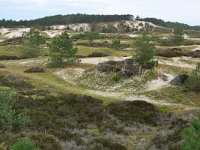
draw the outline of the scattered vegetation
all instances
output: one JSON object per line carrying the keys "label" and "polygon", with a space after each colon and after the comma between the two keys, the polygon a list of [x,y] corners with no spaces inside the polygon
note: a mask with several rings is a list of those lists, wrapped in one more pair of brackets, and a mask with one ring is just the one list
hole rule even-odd
{"label": "scattered vegetation", "polygon": [[[178,148],[182,143],[181,131],[189,124],[189,119],[193,113],[192,106],[196,107],[200,106],[200,98],[199,94],[200,86],[200,65],[192,72],[192,68],[184,68],[168,65],[160,65],[154,69],[157,64],[155,60],[155,47],[160,50],[162,54],[166,54],[167,58],[158,57],[159,60],[168,61],[173,61],[171,57],[186,56],[179,60],[192,66],[198,60],[184,59],[189,56],[199,57],[199,50],[191,52],[196,46],[171,48],[174,45],[194,45],[200,42],[196,40],[184,40],[182,36],[186,33],[192,37],[199,37],[198,31],[184,31],[187,27],[182,25],[177,28],[171,24],[174,28],[173,35],[169,36],[173,30],[169,28],[154,27],[149,23],[139,23],[141,29],[144,25],[149,34],[141,37],[142,31],[130,28],[126,21],[134,16],[128,15],[79,15],[56,16],[48,17],[37,20],[27,21],[0,21],[0,27],[2,23],[8,26],[18,26],[26,23],[27,26],[37,23],[37,29],[32,29],[16,42],[7,42],[5,46],[0,46],[0,69],[1,68],[0,77],[0,149],[5,149],[21,150],[25,149],[32,150],[46,149],[51,150],[74,149],[86,149],[90,150],[99,149],[112,150],[147,149],[153,144],[157,145],[157,148],[164,149],[162,145]],[[71,31],[70,27],[66,27],[70,35],[70,37],[66,32],[59,36],[52,39],[46,39],[49,44],[47,49],[44,38],[41,35],[40,30],[53,30],[51,26],[44,27],[43,25],[51,25],[57,23],[77,23],[84,20],[91,24],[92,32],[82,32],[85,30],[80,26],[80,33]],[[62,70],[58,68],[49,68],[45,70],[34,61],[47,61],[45,56],[49,56],[48,64],[52,67],[67,67],[63,69],[80,70],[89,69],[78,79],[74,79],[77,84],[72,86],[57,78],[54,74]],[[144,92],[146,83],[153,80],[162,78],[167,80],[167,76],[161,76],[164,72],[171,74],[176,74],[178,78],[184,73],[183,80],[191,74],[185,85],[178,85],[162,87],[158,90]],[[186,114],[182,114],[183,110],[181,106],[155,106],[149,103],[141,101],[121,101],[122,98],[133,99],[137,98],[137,94],[140,94],[146,98],[150,97],[159,103],[164,103],[161,100],[171,103],[184,104],[185,109],[190,106]],[[192,123],[192,126],[186,131],[184,147],[192,149],[197,148],[189,146],[197,143],[198,134],[196,136],[197,123]],[[109,59],[115,58],[113,61],[104,62],[96,66],[88,64],[73,64],[77,61],[76,57],[87,59],[87,57],[105,57],[110,55]],[[117,28],[109,23],[102,28],[101,22],[119,21]],[[116,56],[125,58],[133,55],[134,59],[128,59],[121,61],[115,61]],[[21,60],[20,59],[37,57],[40,56],[40,58]],[[134,52],[130,51],[134,40]],[[119,34],[125,32],[129,33],[134,31],[134,34]],[[107,32],[103,35],[96,32]],[[91,95],[93,97],[80,95],[79,94]],[[98,58],[96,59],[103,60],[108,58]],[[25,44],[20,42],[24,38]],[[164,21],[164,25],[169,24]],[[183,118],[179,120],[179,115]],[[162,44],[167,46],[163,48]],[[75,94],[67,93],[71,92]]]}

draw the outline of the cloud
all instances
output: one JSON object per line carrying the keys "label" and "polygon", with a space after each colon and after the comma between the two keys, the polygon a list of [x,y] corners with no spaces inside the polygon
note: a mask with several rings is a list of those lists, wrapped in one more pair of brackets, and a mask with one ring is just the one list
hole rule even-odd
{"label": "cloud", "polygon": [[167,0],[169,1],[161,0],[152,0],[154,1],[146,0],[55,0],[0,0],[2,6],[0,10],[1,18],[10,18],[19,20],[20,19],[29,19],[41,17],[51,15],[61,14],[82,13],[86,13],[93,14],[97,13],[102,14],[128,14],[138,15],[142,17],[155,17],[171,21],[178,21],[191,24],[200,24],[200,20],[197,18],[200,18],[200,9],[198,8],[200,4],[200,0],[192,0],[188,1],[178,0]]}
{"label": "cloud", "polygon": [[43,6],[46,2],[46,0],[34,0],[35,3],[39,6]]}

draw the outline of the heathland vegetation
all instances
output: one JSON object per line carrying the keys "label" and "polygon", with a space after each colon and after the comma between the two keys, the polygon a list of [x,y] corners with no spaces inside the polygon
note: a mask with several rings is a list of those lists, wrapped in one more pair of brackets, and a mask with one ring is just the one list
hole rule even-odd
{"label": "heathland vegetation", "polygon": [[[155,20],[147,22],[135,20],[129,21],[134,17],[131,15],[71,15],[47,17],[30,21],[1,21],[0,26],[19,28],[0,28],[0,150],[143,150],[147,149],[152,150],[157,149],[190,150],[199,149],[199,133],[200,123],[198,115],[200,108],[200,44],[198,31],[192,31],[178,23],[176,26],[164,24],[160,27],[150,23]],[[69,29],[70,23],[84,23],[90,23],[89,28],[83,24],[73,24]],[[67,24],[63,29],[63,25],[52,26],[58,24]],[[96,25],[97,22],[103,22],[101,26]],[[31,26],[31,28],[23,28],[22,26]]]}

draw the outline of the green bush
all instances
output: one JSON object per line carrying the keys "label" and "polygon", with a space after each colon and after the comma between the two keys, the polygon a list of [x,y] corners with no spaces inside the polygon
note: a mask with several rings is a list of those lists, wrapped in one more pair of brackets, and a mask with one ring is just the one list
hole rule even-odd
{"label": "green bush", "polygon": [[177,24],[173,30],[172,34],[169,39],[165,40],[167,39],[163,40],[160,40],[160,43],[165,46],[176,46],[181,45],[188,44],[190,43],[185,42],[184,37],[184,32],[182,28]]}
{"label": "green bush", "polygon": [[35,143],[31,140],[27,138],[23,138],[19,140],[11,147],[11,150],[39,150],[35,145]]}
{"label": "green bush", "polygon": [[12,107],[13,102],[14,104],[14,95],[10,89],[4,88],[0,88],[0,121],[0,130],[5,131],[10,131],[15,127],[23,127],[28,124],[29,120],[29,118],[23,113],[19,113],[18,115]]}
{"label": "green bush", "polygon": [[115,50],[119,50],[121,47],[121,43],[119,39],[114,39],[112,42],[112,48],[117,49]]}
{"label": "green bush", "polygon": [[174,44],[177,45],[181,45],[184,41],[184,33],[182,28],[180,28],[182,27],[177,24],[173,31],[173,33],[172,37],[171,37]]}
{"label": "green bush", "polygon": [[93,39],[98,39],[99,37],[99,33],[95,32],[85,32],[85,39],[87,39],[90,44],[95,40]]}
{"label": "green bush", "polygon": [[76,60],[75,55],[77,52],[77,48],[74,47],[72,39],[68,36],[67,32],[64,32],[63,34],[58,37],[55,37],[50,44],[48,44],[49,49],[50,51],[49,66],[54,67],[61,67],[64,63],[65,60],[66,62],[67,63],[74,63],[77,59]]}
{"label": "green bush", "polygon": [[189,89],[190,90],[200,92],[200,63],[198,63],[196,68],[189,77],[185,83],[185,87]]}
{"label": "green bush", "polygon": [[23,36],[24,40],[24,44],[30,47],[39,47],[39,45],[44,44],[46,43],[46,39],[41,35],[39,31],[33,28],[32,29],[31,27],[30,32],[24,33]]}
{"label": "green bush", "polygon": [[[154,67],[154,59],[155,51],[155,47],[154,45],[150,43],[150,40],[148,36],[147,35],[143,35],[143,37],[136,40],[135,44],[134,42],[134,46],[133,48],[136,52],[136,56],[135,54],[134,58],[136,61],[137,62],[143,66],[150,66],[148,65],[152,66],[153,65]],[[156,65],[156,62],[155,63]]]}
{"label": "green bush", "polygon": [[116,75],[112,77],[112,81],[118,83],[121,79],[121,77],[120,77]]}
{"label": "green bush", "polygon": [[101,32],[104,33],[117,33],[117,29],[111,26],[105,27],[107,26],[103,26]]}
{"label": "green bush", "polygon": [[184,135],[184,139],[185,141],[182,147],[182,150],[199,150],[200,148],[200,141],[199,143],[200,139],[200,114],[197,119],[193,120],[191,126],[187,129],[185,130]]}

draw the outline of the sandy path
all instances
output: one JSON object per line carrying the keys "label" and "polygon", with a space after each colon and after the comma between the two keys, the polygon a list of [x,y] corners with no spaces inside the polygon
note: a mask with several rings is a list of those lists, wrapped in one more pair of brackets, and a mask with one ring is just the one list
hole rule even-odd
{"label": "sandy path", "polygon": [[185,108],[185,105],[173,103],[171,102],[167,102],[163,100],[155,100],[151,98],[144,95],[140,95],[128,94],[128,95],[122,92],[109,92],[93,90],[88,90],[86,91],[92,95],[100,96],[102,97],[118,99],[126,101],[144,101],[155,105],[166,106],[176,106]]}
{"label": "sandy path", "polygon": [[[162,64],[172,66],[184,68],[189,68],[194,69],[196,68],[196,64],[195,63],[199,61],[200,61],[199,59],[187,57],[176,57],[174,58],[167,59],[159,58],[158,57],[159,64]],[[126,59],[130,59],[132,57],[98,57],[100,58],[96,57],[92,57],[94,58],[84,58],[80,59],[81,61],[81,63],[85,64],[89,64],[98,65],[96,64],[111,60],[116,61],[122,61]],[[189,60],[194,62],[194,64],[188,63],[181,61],[181,59],[184,60]]]}
{"label": "sandy path", "polygon": [[94,57],[90,58],[84,58],[80,59],[81,61],[81,63],[85,64],[89,64],[98,65],[96,64],[100,63],[112,60],[115,61],[122,61],[126,59],[130,58],[132,57]]}
{"label": "sandy path", "polygon": [[45,66],[47,63],[48,58],[31,58],[33,59],[28,59],[14,60],[6,60],[0,61],[1,62],[6,65],[17,65],[25,67],[36,66]]}
{"label": "sandy path", "polygon": [[196,45],[197,47],[191,50],[193,51],[200,50],[200,45]]}
{"label": "sandy path", "polygon": [[[169,59],[164,59],[160,58],[158,59],[159,63],[160,64],[172,66],[183,68],[187,68],[194,69],[196,68],[195,62],[194,64],[188,63],[181,61],[181,59],[185,60],[189,60],[187,56],[187,58],[185,57],[177,57]],[[190,59],[193,61],[193,58]]]}

